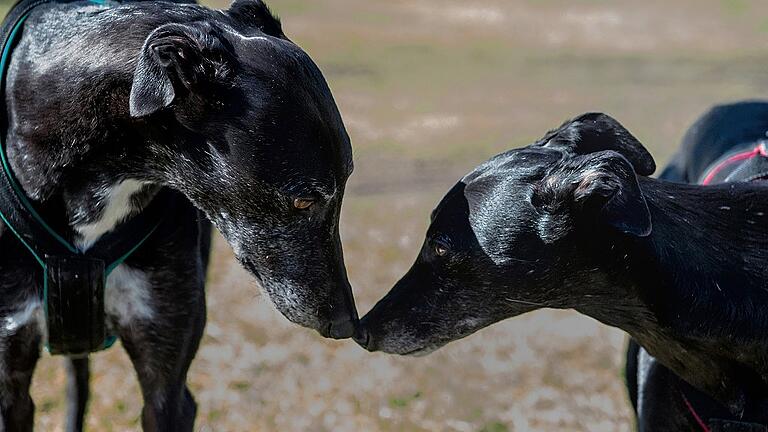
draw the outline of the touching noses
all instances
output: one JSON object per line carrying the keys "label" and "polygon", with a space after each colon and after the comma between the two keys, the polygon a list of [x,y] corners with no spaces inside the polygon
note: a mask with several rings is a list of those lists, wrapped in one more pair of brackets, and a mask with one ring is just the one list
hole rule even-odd
{"label": "touching noses", "polygon": [[346,272],[344,276],[345,283],[342,284],[340,295],[338,296],[331,314],[330,321],[322,331],[323,336],[335,339],[342,339],[351,338],[355,333],[359,324],[359,319],[355,304],[351,286],[346,280]]}
{"label": "touching noses", "polygon": [[375,351],[375,346],[372,339],[371,334],[364,325],[359,325],[354,335],[354,341],[360,345],[363,348],[369,351]]}
{"label": "touching noses", "polygon": [[335,319],[328,324],[327,337],[335,339],[346,339],[352,337],[355,333],[357,325],[357,318],[355,314],[355,317],[348,316]]}

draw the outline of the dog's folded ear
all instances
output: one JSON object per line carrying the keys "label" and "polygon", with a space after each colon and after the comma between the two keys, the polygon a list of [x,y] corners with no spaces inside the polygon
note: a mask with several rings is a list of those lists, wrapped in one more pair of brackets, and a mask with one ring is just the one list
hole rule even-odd
{"label": "dog's folded ear", "polygon": [[544,216],[538,224],[539,234],[545,242],[551,242],[560,238],[573,226],[573,221],[580,219],[607,225],[623,233],[641,237],[650,235],[652,227],[650,211],[639,185],[637,176],[630,162],[623,155],[611,150],[587,154],[565,161],[542,180],[534,190],[533,203]]}
{"label": "dog's folded ear", "polygon": [[206,87],[213,88],[216,83],[225,83],[231,72],[231,54],[224,42],[219,30],[213,26],[201,24],[197,26],[180,24],[167,24],[158,28],[147,37],[138,60],[129,99],[131,117],[148,116],[169,106],[175,101],[189,93],[205,91]]}
{"label": "dog's folded ear", "polygon": [[656,168],[655,162],[650,154],[634,136],[616,120],[610,116],[602,113],[586,113],[565,123],[559,128],[548,133],[538,144],[548,147],[557,147],[581,155],[608,150],[614,151],[625,157],[631,164],[637,174],[644,176],[652,175]]}
{"label": "dog's folded ear", "polygon": [[625,233],[642,237],[650,234],[652,227],[650,212],[639,185],[637,177],[630,162],[622,155],[613,151],[605,151],[585,156],[581,164],[581,169],[573,173],[574,179],[571,184],[576,186],[573,192],[573,200],[587,217],[594,215],[603,222]]}

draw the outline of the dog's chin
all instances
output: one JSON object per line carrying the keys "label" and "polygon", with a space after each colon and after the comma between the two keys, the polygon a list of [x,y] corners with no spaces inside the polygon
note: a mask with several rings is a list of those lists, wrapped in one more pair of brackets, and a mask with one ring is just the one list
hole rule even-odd
{"label": "dog's chin", "polygon": [[445,345],[444,343],[433,343],[431,344],[423,345],[418,347],[410,346],[390,346],[392,347],[382,346],[379,350],[382,352],[389,354],[412,357],[424,357],[436,351]]}
{"label": "dog's chin", "polygon": [[256,276],[257,281],[261,288],[262,292],[267,297],[278,312],[289,321],[302,327],[314,330],[327,337],[327,326],[323,326],[320,319],[315,313],[317,308],[313,306],[304,299],[296,287],[288,283],[278,282],[274,280],[261,280]]}
{"label": "dog's chin", "polygon": [[254,261],[247,257],[243,257],[235,253],[235,256],[237,260],[241,265],[256,281],[262,288],[263,286],[262,277],[258,267],[254,262]]}
{"label": "dog's chin", "polygon": [[273,305],[280,313],[284,317],[289,321],[302,327],[317,331],[322,335],[327,337],[326,332],[317,316],[313,314],[311,309],[303,307],[303,305],[294,303],[290,298],[288,299],[270,294],[269,296]]}
{"label": "dog's chin", "polygon": [[403,353],[399,355],[414,357],[424,357],[432,353],[440,348],[440,346],[430,346],[426,347],[420,348]]}
{"label": "dog's chin", "polygon": [[469,330],[457,335],[442,336],[425,340],[414,340],[400,341],[401,345],[395,342],[388,347],[386,343],[378,350],[391,354],[413,357],[424,357],[434,352],[455,341],[463,338],[477,331],[477,329],[470,331]]}

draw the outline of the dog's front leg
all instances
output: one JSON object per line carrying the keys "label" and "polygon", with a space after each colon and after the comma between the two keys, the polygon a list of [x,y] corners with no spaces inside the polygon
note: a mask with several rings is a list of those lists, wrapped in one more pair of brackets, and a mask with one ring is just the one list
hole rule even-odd
{"label": "dog's front leg", "polygon": [[196,404],[186,384],[187,371],[198,348],[205,323],[205,301],[203,283],[199,282],[196,287],[156,287],[153,291],[152,318],[148,320],[139,320],[121,328],[120,337],[136,369],[144,400],[144,407],[142,413],[142,426],[144,431],[192,431],[196,413]]}
{"label": "dog's front leg", "polygon": [[0,332],[0,412],[2,417],[0,421],[0,431],[4,432],[27,431],[32,431],[34,422],[34,404],[29,393],[32,375],[38,359],[41,341],[41,337],[38,325],[33,321],[24,322],[27,312],[13,313],[0,318],[1,327]]}
{"label": "dog's front leg", "polygon": [[89,357],[83,357],[81,358],[66,358],[65,363],[68,377],[67,380],[67,397],[66,432],[79,432],[83,431],[85,423],[85,417],[90,391],[89,384],[90,374]]}

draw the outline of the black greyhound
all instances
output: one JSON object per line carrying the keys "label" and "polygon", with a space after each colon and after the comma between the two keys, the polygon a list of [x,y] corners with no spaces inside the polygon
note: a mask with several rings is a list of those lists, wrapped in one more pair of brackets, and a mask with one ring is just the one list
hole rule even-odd
{"label": "black greyhound", "polygon": [[[765,288],[768,277],[768,189],[756,183],[697,186],[651,179],[655,164],[649,153],[623,126],[605,114],[585,114],[563,125],[528,147],[508,151],[481,165],[456,184],[435,209],[426,239],[413,267],[363,319],[356,340],[367,349],[400,354],[423,354],[498,321],[540,308],[571,308],[626,331],[656,359],[722,407],[729,418],[761,424],[768,424],[768,292]],[[699,430],[700,425],[682,400],[678,398],[651,431]],[[710,163],[725,151],[714,152]]]}
{"label": "black greyhound", "polygon": [[[142,415],[143,430],[192,430],[196,407],[186,384],[186,373],[196,352],[205,324],[204,280],[210,242],[210,220],[230,243],[239,261],[257,278],[279,310],[290,320],[335,338],[351,337],[357,317],[343,262],[338,223],[345,183],[352,170],[351,144],[328,86],[313,61],[283,34],[280,23],[260,0],[237,0],[224,12],[195,5],[159,1],[97,4],[84,1],[42,4],[30,12],[11,57],[6,78],[7,129],[3,140],[11,170],[33,207],[55,231],[82,251],[89,251],[106,234],[119,233],[154,201],[171,196],[175,201],[151,236],[107,278],[106,313],[110,330],[120,338],[136,369],[145,403]],[[30,380],[47,330],[42,311],[40,267],[6,225],[0,227],[0,430],[31,430],[34,406],[29,394]],[[88,393],[88,359],[72,359],[68,430],[81,430]]]}

